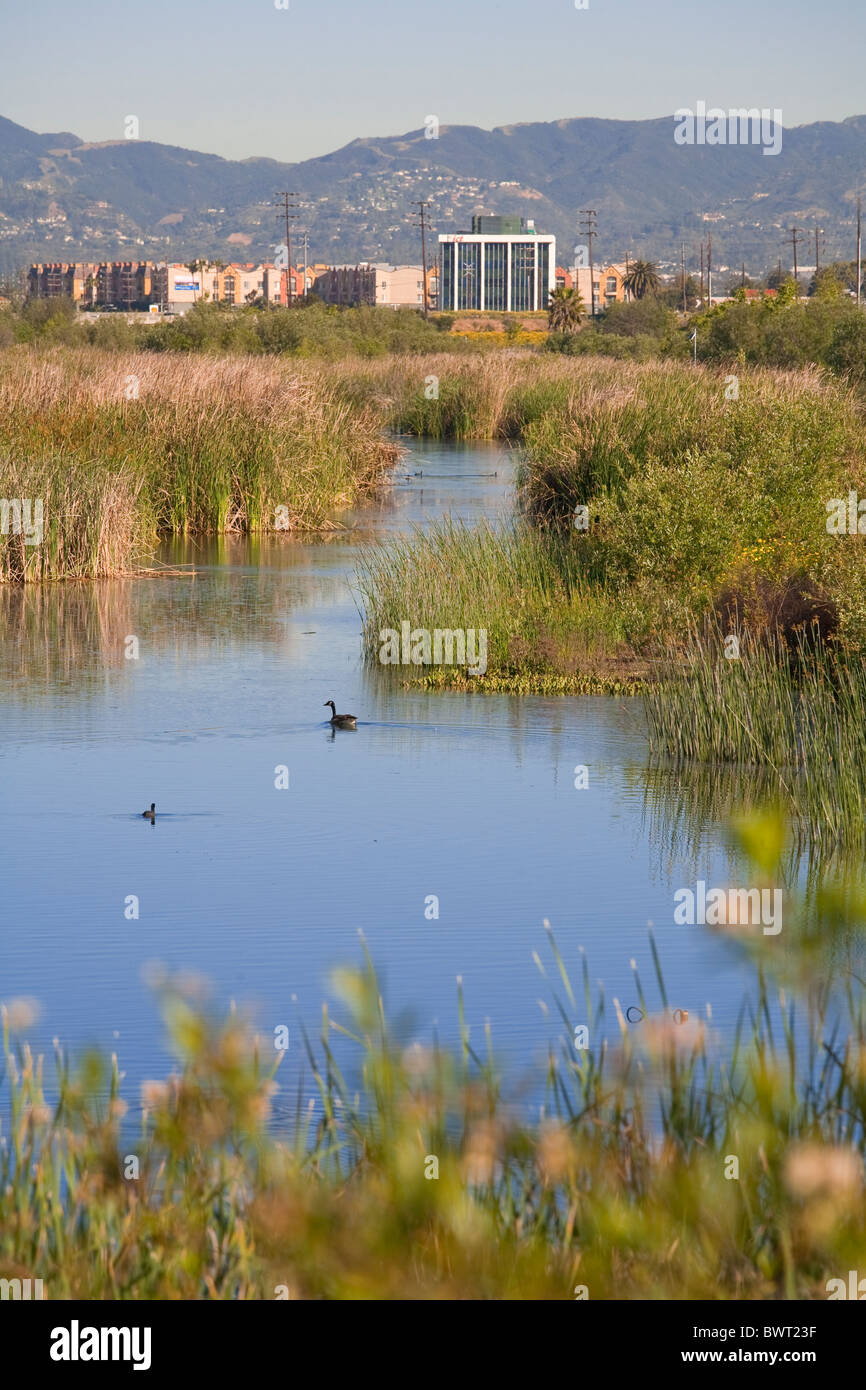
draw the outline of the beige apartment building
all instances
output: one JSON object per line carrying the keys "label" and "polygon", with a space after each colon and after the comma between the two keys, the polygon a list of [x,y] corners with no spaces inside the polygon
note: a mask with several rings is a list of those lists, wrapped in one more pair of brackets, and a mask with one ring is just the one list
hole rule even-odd
{"label": "beige apartment building", "polygon": [[315,293],[327,303],[348,306],[365,304],[402,308],[424,308],[424,274],[421,266],[393,266],[386,263],[361,263],[354,266],[332,266],[317,275],[312,287]]}
{"label": "beige apartment building", "polygon": [[[606,266],[601,265],[594,267],[595,295],[595,307],[597,314],[614,302],[627,302],[630,297],[624,286],[627,268],[625,263],[612,263]],[[571,274],[575,286],[579,291],[587,313],[591,313],[592,297],[592,277],[589,267],[578,266],[573,268]]]}

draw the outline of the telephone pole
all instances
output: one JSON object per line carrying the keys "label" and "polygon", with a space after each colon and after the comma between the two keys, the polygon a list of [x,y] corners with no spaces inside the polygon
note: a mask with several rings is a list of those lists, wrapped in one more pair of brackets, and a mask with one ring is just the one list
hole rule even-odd
{"label": "telephone pole", "polygon": [[862,242],[861,237],[862,221],[861,217],[862,207],[861,208],[862,200],[858,195],[857,214],[857,302],[858,308],[861,303],[861,258]]}
{"label": "telephone pole", "polygon": [[798,252],[799,238],[804,229],[793,227],[790,230],[790,238],[793,250],[793,266],[797,297],[799,297],[798,262]]}
{"label": "telephone pole", "polygon": [[304,268],[303,291],[303,297],[306,301],[307,296],[308,274],[308,233],[305,229],[303,233],[304,253]]}
{"label": "telephone pole", "polygon": [[597,233],[597,210],[585,210],[580,210],[586,221],[581,226],[581,231],[587,235],[591,278],[591,317],[595,318],[595,292],[594,269],[593,240]]}
{"label": "telephone pole", "polygon": [[284,215],[287,256],[287,299],[288,307],[292,308],[293,300],[293,284],[291,255],[290,220],[296,220],[296,214],[290,212],[290,207],[297,207],[296,203],[289,201],[297,196],[296,192],[286,191],[277,195],[277,203],[282,207]]}
{"label": "telephone pole", "polygon": [[430,207],[429,201],[419,200],[412,206],[418,206],[419,210],[422,248],[422,273],[423,295],[423,318],[428,319],[427,261],[426,256],[426,231],[425,210]]}
{"label": "telephone pole", "polygon": [[700,286],[701,300],[704,307],[706,307],[706,304],[704,296],[704,244],[702,240],[700,247]]}
{"label": "telephone pole", "polygon": [[815,228],[815,249],[816,265],[815,274],[817,278],[820,267],[819,237],[823,237],[824,229],[822,228]]}
{"label": "telephone pole", "polygon": [[682,299],[682,311],[684,315],[687,313],[686,277],[685,262],[685,244],[683,240],[681,244],[681,277]]}
{"label": "telephone pole", "polygon": [[711,268],[711,233],[708,233],[707,258],[707,294],[708,308],[712,309],[712,291]]}

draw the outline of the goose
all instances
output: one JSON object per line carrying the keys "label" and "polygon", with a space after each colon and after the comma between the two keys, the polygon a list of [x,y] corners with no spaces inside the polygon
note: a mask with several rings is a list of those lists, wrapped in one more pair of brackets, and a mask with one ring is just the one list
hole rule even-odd
{"label": "goose", "polygon": [[356,716],[349,714],[337,714],[335,704],[332,700],[324,702],[325,706],[330,706],[332,713],[330,721],[331,725],[335,727],[346,728],[355,728],[357,721]]}
{"label": "goose", "polygon": [[150,809],[146,810],[141,813],[142,818],[147,818],[154,821],[155,815],[155,803],[151,803]]}

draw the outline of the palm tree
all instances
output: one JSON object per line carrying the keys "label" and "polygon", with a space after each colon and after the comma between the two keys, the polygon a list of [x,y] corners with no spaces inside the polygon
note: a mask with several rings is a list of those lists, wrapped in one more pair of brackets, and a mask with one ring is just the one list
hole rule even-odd
{"label": "palm tree", "polygon": [[578,289],[559,286],[550,293],[548,304],[548,314],[549,330],[553,332],[574,333],[581,322],[585,307]]}
{"label": "palm tree", "polygon": [[623,281],[623,288],[636,299],[641,299],[648,295],[656,293],[660,284],[660,278],[654,263],[642,260],[635,260],[629,267]]}
{"label": "palm tree", "polygon": [[[207,260],[203,258],[198,258],[186,263],[186,268],[190,269],[194,284],[200,272],[203,272],[207,264]],[[194,301],[197,301],[197,290],[194,290]]]}

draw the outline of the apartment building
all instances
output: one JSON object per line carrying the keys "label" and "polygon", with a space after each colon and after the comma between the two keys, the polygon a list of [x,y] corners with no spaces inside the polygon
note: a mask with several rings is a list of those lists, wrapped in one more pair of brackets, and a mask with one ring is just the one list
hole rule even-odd
{"label": "apartment building", "polygon": [[421,265],[395,266],[384,263],[373,264],[361,263],[354,266],[333,266],[316,276],[312,290],[328,304],[351,306],[366,304],[402,308],[407,307],[422,308],[424,303],[424,275]]}
{"label": "apartment building", "polygon": [[31,265],[28,272],[28,295],[34,298],[66,297],[71,299],[83,309],[109,305],[124,308],[144,308],[152,301],[155,266],[150,262],[125,261],[108,263],[48,263]]}
{"label": "apartment building", "polygon": [[146,308],[152,302],[154,267],[152,262],[140,262],[124,261],[99,264],[96,274],[96,304],[128,309]]}
{"label": "apartment building", "polygon": [[[625,288],[624,282],[627,274],[627,267],[625,263],[612,263],[606,266],[602,264],[594,267],[595,311],[601,312],[612,303],[628,301],[630,297]],[[579,291],[587,312],[591,312],[593,281],[589,267],[575,266],[571,273],[572,283]]]}

